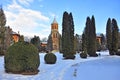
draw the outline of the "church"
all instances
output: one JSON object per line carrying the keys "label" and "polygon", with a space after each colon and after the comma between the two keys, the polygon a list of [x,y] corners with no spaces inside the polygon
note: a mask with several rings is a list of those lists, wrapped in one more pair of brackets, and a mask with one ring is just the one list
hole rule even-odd
{"label": "church", "polygon": [[58,29],[58,24],[55,17],[53,21],[51,24],[51,32],[52,42],[53,50],[58,51],[59,51],[60,47],[59,41],[60,43],[60,35]]}

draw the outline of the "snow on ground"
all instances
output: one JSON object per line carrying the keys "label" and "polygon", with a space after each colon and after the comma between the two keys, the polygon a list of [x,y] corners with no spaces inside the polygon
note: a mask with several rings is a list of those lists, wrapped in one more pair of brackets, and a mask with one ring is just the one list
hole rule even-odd
{"label": "snow on ground", "polygon": [[40,64],[39,68],[40,72],[36,75],[25,75],[13,74],[9,74],[4,72],[4,57],[0,57],[0,80],[119,80],[120,78],[118,77],[120,73],[120,57],[118,56],[109,56],[108,52],[100,52],[101,56],[97,57],[89,57],[86,59],[81,59],[79,55],[80,54],[76,54],[76,56],[75,60],[63,60],[62,54],[61,54],[57,52],[57,53],[54,54],[57,56],[57,60],[56,64],[45,64],[44,59],[44,57],[45,53],[40,53]]}

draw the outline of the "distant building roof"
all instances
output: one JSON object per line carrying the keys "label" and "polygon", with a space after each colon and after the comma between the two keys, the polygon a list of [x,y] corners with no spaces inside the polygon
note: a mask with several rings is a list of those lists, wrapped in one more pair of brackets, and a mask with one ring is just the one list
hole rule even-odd
{"label": "distant building roof", "polygon": [[21,35],[17,33],[13,31],[12,30],[12,35],[19,35],[19,36]]}

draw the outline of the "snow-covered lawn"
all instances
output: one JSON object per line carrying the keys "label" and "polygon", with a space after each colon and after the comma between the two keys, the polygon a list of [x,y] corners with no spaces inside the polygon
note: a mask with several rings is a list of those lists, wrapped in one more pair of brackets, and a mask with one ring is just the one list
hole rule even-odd
{"label": "snow-covered lawn", "polygon": [[101,56],[97,57],[89,57],[86,59],[81,59],[79,56],[79,54],[76,54],[76,56],[75,60],[63,60],[62,54],[61,54],[57,52],[57,53],[54,54],[57,56],[57,60],[56,64],[51,64],[53,65],[47,64],[45,64],[44,59],[44,57],[45,53],[40,53],[40,64],[39,68],[40,72],[36,75],[23,75],[13,74],[9,74],[4,72],[4,57],[0,57],[0,80],[120,80],[120,76],[119,78],[120,72],[120,56],[110,56],[109,57],[108,52],[100,52],[101,54]]}

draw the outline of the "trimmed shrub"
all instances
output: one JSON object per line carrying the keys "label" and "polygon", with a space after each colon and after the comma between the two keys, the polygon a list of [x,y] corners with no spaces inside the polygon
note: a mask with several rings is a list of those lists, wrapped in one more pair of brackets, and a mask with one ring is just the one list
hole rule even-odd
{"label": "trimmed shrub", "polygon": [[116,54],[116,55],[120,56],[120,52],[119,50]]}
{"label": "trimmed shrub", "polygon": [[47,53],[44,57],[45,63],[48,64],[55,64],[57,59],[56,55],[52,53]]}
{"label": "trimmed shrub", "polygon": [[65,59],[75,59],[75,55],[69,55],[71,54],[67,55],[66,55]]}
{"label": "trimmed shrub", "polygon": [[93,57],[98,57],[98,54],[91,54],[88,56]]}
{"label": "trimmed shrub", "polygon": [[39,53],[37,48],[33,45],[27,42],[16,42],[18,43],[14,43],[12,46],[11,45],[7,51],[7,53],[6,53],[4,58],[5,64],[5,71],[8,72],[19,74],[27,74],[25,75],[30,74],[32,75],[33,74],[37,74],[39,70],[38,69],[38,68],[40,64]]}
{"label": "trimmed shrub", "polygon": [[80,57],[85,59],[86,57],[87,59],[87,54],[85,53],[80,53]]}

